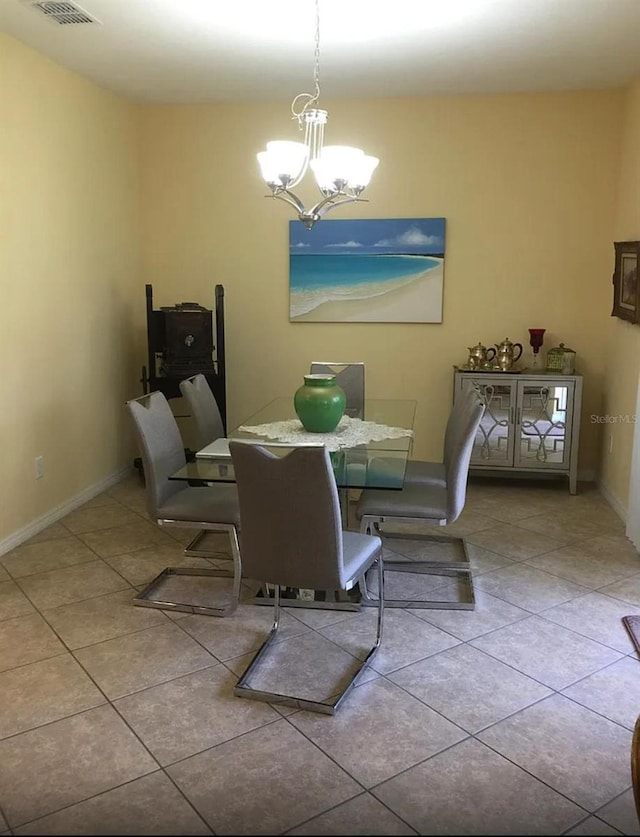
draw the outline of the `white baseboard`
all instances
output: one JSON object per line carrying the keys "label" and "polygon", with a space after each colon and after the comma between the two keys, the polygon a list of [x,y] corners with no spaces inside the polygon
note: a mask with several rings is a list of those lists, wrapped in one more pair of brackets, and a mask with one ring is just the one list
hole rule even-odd
{"label": "white baseboard", "polygon": [[128,467],[90,486],[64,503],[31,522],[24,528],[15,532],[0,542],[0,556],[10,551],[41,531],[64,517],[68,514],[121,481],[131,474],[131,468]]}
{"label": "white baseboard", "polygon": [[598,483],[598,487],[602,495],[607,501],[622,520],[625,524],[627,520],[627,509],[622,503],[610,490],[604,483],[599,481]]}

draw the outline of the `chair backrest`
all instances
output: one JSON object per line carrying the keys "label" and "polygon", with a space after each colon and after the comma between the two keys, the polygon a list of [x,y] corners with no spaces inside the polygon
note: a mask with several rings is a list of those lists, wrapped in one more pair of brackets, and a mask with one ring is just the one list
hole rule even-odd
{"label": "chair backrest", "polygon": [[467,410],[473,406],[479,397],[484,405],[481,392],[469,381],[464,381],[460,395],[457,396],[455,400],[447,421],[444,438],[444,444],[443,461],[446,467],[448,462],[451,460],[460,434],[460,418]]}
{"label": "chair backrest", "polygon": [[364,418],[365,388],[365,364],[361,362],[346,363],[342,362],[311,362],[310,372],[314,374],[328,373],[336,375],[336,383],[345,391],[346,399],[346,407],[345,412],[348,416],[360,418]]}
{"label": "chair backrest", "polygon": [[259,443],[231,440],[229,445],[235,472],[240,510],[243,575],[258,581],[285,586],[323,590],[344,588],[346,578],[344,570],[341,518],[337,488],[328,451],[322,446],[299,446],[277,445],[271,451]]}
{"label": "chair backrest", "polygon": [[224,427],[220,411],[214,395],[204,374],[200,373],[189,378],[182,380],[179,385],[181,393],[187,402],[196,426],[197,442],[199,450],[217,439],[225,436]]}
{"label": "chair backrest", "polygon": [[183,488],[183,483],[168,480],[170,475],[186,464],[186,458],[180,433],[175,417],[167,400],[163,393],[156,391],[139,398],[128,401],[126,405],[133,421],[137,442],[143,463],[148,513],[154,520],[159,517],[158,510],[167,500]]}
{"label": "chair backrest", "polygon": [[473,385],[468,385],[463,390],[462,394],[456,398],[447,423],[444,444],[444,460],[448,499],[447,523],[451,523],[458,518],[464,508],[469,467],[474,441],[486,406],[479,392]]}

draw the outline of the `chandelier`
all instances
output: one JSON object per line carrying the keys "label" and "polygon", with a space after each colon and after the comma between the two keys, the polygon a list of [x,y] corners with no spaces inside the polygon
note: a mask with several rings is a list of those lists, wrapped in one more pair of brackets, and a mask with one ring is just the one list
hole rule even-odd
{"label": "chandelier", "polygon": [[[309,231],[324,214],[337,206],[347,203],[365,201],[360,196],[368,184],[379,161],[376,157],[368,156],[358,147],[324,145],[324,130],[328,117],[328,112],[317,107],[320,95],[319,72],[320,41],[319,0],[315,0],[315,36],[314,93],[301,93],[296,96],[291,104],[292,119],[297,120],[300,131],[304,130],[304,142],[284,141],[271,141],[266,143],[266,150],[257,154],[262,176],[271,190],[271,197],[282,200],[294,207],[299,219]],[[322,197],[311,208],[306,209],[303,203],[292,191],[302,180],[310,167]]]}

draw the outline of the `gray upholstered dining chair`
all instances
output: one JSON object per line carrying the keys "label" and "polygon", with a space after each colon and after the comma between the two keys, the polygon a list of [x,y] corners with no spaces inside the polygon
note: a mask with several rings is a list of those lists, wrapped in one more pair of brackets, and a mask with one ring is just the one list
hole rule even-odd
{"label": "gray upholstered dining chair", "polygon": [[439,485],[446,486],[447,482],[447,471],[456,456],[456,451],[460,441],[460,426],[461,416],[470,408],[477,404],[478,398],[485,405],[482,393],[473,386],[465,386],[457,404],[450,411],[445,430],[443,449],[443,457],[441,462],[431,461],[411,460],[407,462],[404,481],[405,484]]}
{"label": "gray upholstered dining chair", "polygon": [[[463,538],[448,536],[444,538],[409,529],[390,531],[385,524],[433,524],[442,526],[453,523],[460,516],[465,504],[469,465],[473,445],[485,408],[481,395],[474,387],[467,387],[462,398],[456,399],[448,421],[445,436],[443,463],[417,463],[412,477],[406,479],[401,491],[364,489],[355,509],[361,532],[395,539],[424,540],[438,547],[446,540],[458,553],[457,558],[438,560],[386,560],[386,570],[396,572],[451,575],[468,583],[468,599],[451,602],[416,599],[386,599],[387,606],[437,608],[473,609],[475,605],[470,565]],[[360,583],[363,604],[371,604],[372,600],[365,576]]]}
{"label": "gray upholstered dining chair", "polygon": [[[199,451],[214,441],[225,437],[223,420],[216,399],[206,378],[201,372],[181,381],[179,385],[180,391],[189,409],[195,425],[197,446]],[[207,530],[203,529],[197,533],[185,549],[185,554],[188,556],[210,558],[213,553],[206,548],[206,540]]]}
{"label": "gray upholstered dining chair", "polygon": [[189,408],[195,424],[198,449],[202,449],[210,443],[225,436],[224,426],[218,404],[206,378],[201,372],[183,380],[179,384],[180,391]]}
{"label": "gray upholstered dining chair", "polygon": [[365,388],[365,364],[361,362],[311,362],[310,369],[311,374],[335,374],[337,384],[345,391],[346,399],[346,405],[345,414],[351,417],[364,418]]}
{"label": "gray upholstered dining chair", "polygon": [[[382,545],[380,537],[342,530],[337,488],[329,455],[324,446],[265,445],[256,442],[231,440],[230,447],[237,483],[242,524],[241,537],[244,573],[248,578],[273,586],[274,620],[269,635],[237,683],[235,695],[330,714],[334,714],[354,684],[358,675],[374,656],[381,642],[383,628],[384,580],[382,565]],[[278,691],[279,672],[269,671],[271,688],[251,686],[269,666],[276,641],[280,616],[280,587],[314,590],[349,590],[357,584],[359,578],[377,562],[379,589],[376,641],[344,686],[329,687],[330,694],[319,695],[310,688],[307,695],[294,696]],[[304,660],[304,667],[317,664],[313,660]]]}
{"label": "gray upholstered dining chair", "polygon": [[[241,563],[238,536],[240,521],[237,491],[234,484],[221,484],[208,487],[194,487],[168,479],[172,474],[186,464],[185,452],[176,419],[164,394],[157,391],[125,403],[132,420],[143,464],[148,512],[151,519],[160,526],[172,526],[227,533],[230,540],[233,570],[189,567],[167,567],[134,600],[134,604],[218,616],[228,616],[237,608],[241,579]],[[176,576],[225,577],[233,579],[230,599],[220,606],[164,598],[163,587],[171,588],[170,579]]]}

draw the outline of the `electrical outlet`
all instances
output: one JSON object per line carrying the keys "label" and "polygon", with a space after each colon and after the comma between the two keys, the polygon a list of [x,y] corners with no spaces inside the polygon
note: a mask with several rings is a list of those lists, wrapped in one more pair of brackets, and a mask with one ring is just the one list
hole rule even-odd
{"label": "electrical outlet", "polygon": [[35,458],[35,478],[39,479],[43,478],[44,474],[44,465],[43,456],[39,456]]}
{"label": "electrical outlet", "polygon": [[613,451],[613,434],[610,434],[609,437],[609,453],[610,455]]}

